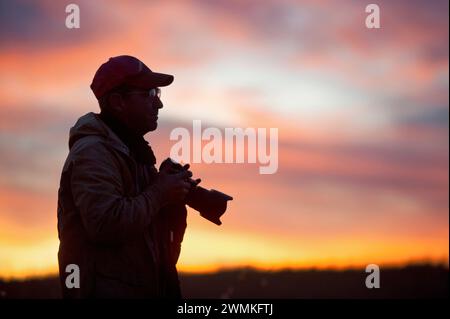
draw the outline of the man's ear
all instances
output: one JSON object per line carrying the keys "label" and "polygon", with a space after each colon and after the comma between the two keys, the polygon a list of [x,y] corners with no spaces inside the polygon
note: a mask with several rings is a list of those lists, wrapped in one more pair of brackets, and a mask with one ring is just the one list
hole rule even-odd
{"label": "man's ear", "polygon": [[110,110],[116,114],[122,114],[124,110],[125,105],[124,104],[122,97],[119,93],[112,93],[108,98],[108,102]]}

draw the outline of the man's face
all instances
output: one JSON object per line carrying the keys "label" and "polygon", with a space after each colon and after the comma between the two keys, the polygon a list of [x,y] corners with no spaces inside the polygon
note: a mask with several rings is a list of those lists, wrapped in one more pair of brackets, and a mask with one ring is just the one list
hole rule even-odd
{"label": "man's face", "polygon": [[159,90],[158,88],[148,90],[134,89],[126,93],[122,93],[123,113],[122,117],[125,124],[130,128],[140,135],[144,135],[148,132],[153,131],[157,128],[158,112],[163,106],[158,94]]}

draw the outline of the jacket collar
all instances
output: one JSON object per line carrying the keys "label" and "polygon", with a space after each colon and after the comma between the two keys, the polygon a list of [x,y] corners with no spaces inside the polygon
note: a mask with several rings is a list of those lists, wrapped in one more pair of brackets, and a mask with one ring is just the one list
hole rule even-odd
{"label": "jacket collar", "polygon": [[142,135],[137,134],[128,128],[116,118],[108,112],[102,111],[98,116],[99,119],[109,127],[114,133],[127,147],[131,156],[133,156],[135,160],[143,164],[149,164],[153,165],[156,163],[156,159],[152,150],[148,142],[144,139]]}
{"label": "jacket collar", "polygon": [[102,131],[105,133],[104,136],[108,144],[117,150],[127,155],[127,156],[131,156],[130,150],[129,148],[113,129],[103,121],[99,114],[96,114],[92,113],[95,117],[99,124],[102,128]]}

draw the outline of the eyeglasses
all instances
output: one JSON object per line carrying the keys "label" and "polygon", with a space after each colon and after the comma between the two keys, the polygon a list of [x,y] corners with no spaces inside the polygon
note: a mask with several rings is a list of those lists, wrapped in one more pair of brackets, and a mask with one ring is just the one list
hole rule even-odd
{"label": "eyeglasses", "polygon": [[125,94],[129,95],[132,94],[140,94],[146,96],[144,97],[152,98],[156,97],[160,98],[161,96],[161,89],[159,88],[153,88],[148,90],[136,91],[126,92]]}

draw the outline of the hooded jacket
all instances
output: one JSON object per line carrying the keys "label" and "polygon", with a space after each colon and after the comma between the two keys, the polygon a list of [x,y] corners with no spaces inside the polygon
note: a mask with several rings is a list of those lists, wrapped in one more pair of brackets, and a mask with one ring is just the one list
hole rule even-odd
{"label": "hooded jacket", "polygon": [[[80,118],[70,130],[69,145],[70,150],[62,171],[58,196],[58,234],[60,241],[58,256],[61,286],[64,298],[126,298],[181,297],[176,266],[186,225],[186,207],[182,204],[162,205],[162,195],[156,180],[158,173],[153,162],[145,163],[136,160],[129,148],[98,114],[88,113]],[[79,288],[74,288],[66,283],[70,274],[70,264],[78,265],[79,272]]]}

